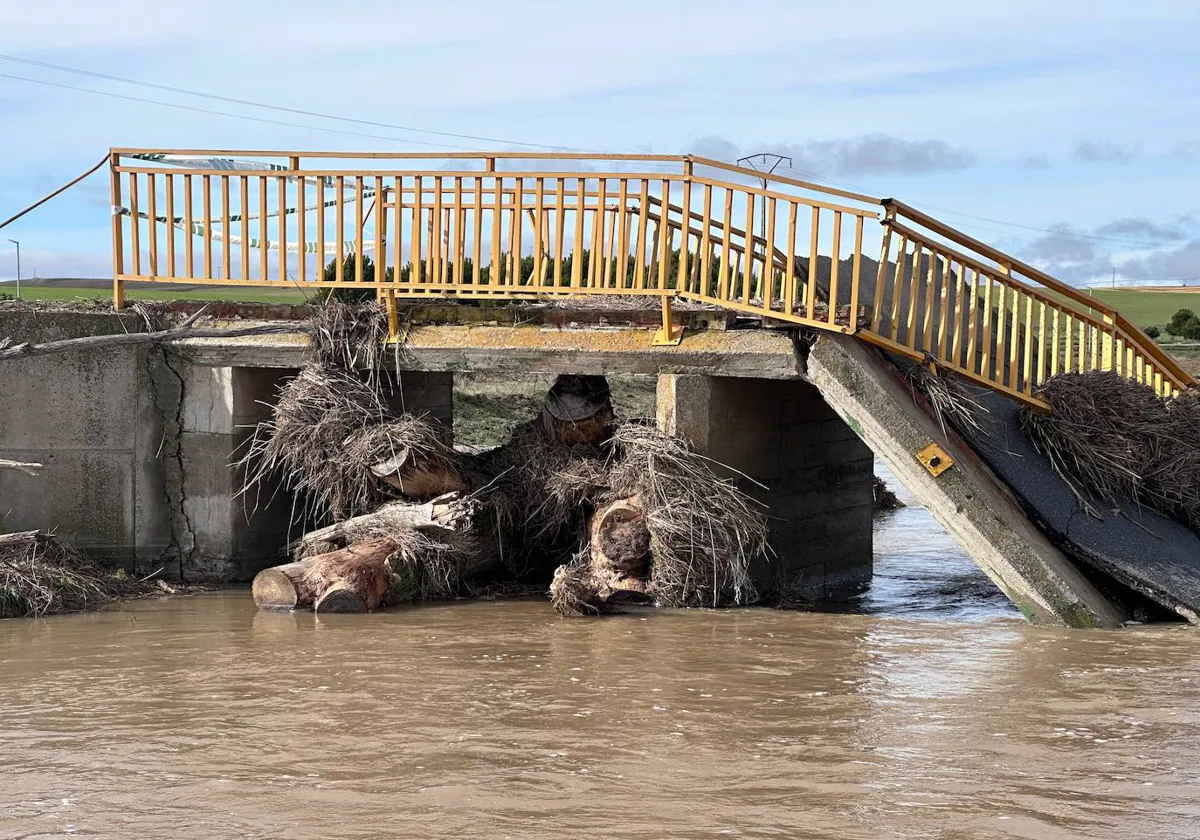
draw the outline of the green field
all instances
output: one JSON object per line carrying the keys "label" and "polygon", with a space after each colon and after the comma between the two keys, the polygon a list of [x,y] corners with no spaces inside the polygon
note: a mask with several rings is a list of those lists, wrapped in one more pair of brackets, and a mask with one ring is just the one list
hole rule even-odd
{"label": "green field", "polygon": [[1167,292],[1126,289],[1107,290],[1097,289],[1090,292],[1096,298],[1116,308],[1127,318],[1140,327],[1155,325],[1160,326],[1170,321],[1172,315],[1180,309],[1190,309],[1200,313],[1200,292]]}
{"label": "green field", "polygon": [[[280,303],[303,303],[306,297],[301,291],[291,289],[210,287],[202,289],[187,287],[176,289],[165,286],[156,289],[126,288],[127,300],[184,300]],[[111,291],[103,288],[89,288],[52,285],[22,285],[22,298],[26,300],[68,300],[101,298],[111,300]],[[15,286],[5,284],[0,291],[11,295],[15,294]]]}
{"label": "green field", "polygon": [[[1187,308],[1200,312],[1200,292],[1151,291],[1130,289],[1097,289],[1088,292],[1099,300],[1114,306],[1139,327],[1166,324],[1177,310]],[[174,287],[166,285],[150,288],[145,284],[132,284],[127,285],[126,294],[130,300],[225,300],[235,302],[304,303],[306,294],[297,289],[180,286]],[[67,300],[111,297],[111,290],[104,281],[83,281],[86,285],[61,285],[56,282],[27,284],[21,289],[26,300]],[[16,289],[10,284],[3,284],[0,291],[12,295]]]}

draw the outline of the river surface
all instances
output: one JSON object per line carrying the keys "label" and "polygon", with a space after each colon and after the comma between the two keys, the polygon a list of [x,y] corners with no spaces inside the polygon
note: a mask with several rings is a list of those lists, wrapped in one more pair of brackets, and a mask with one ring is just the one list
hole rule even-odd
{"label": "river surface", "polygon": [[108,838],[630,838],[1200,838],[1200,636],[1175,625],[1107,632],[1048,630],[1027,625],[918,507],[885,516],[877,525],[877,582],[854,614],[788,613],[760,609],[646,613],[603,620],[561,620],[539,601],[459,603],[362,616],[258,615],[246,591],[131,604],[106,613],[0,623],[0,839],[77,835]]}

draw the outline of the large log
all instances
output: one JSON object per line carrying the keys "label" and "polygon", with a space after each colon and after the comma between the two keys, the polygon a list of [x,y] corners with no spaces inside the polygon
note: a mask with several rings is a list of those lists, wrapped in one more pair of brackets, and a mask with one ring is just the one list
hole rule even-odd
{"label": "large log", "polygon": [[[312,605],[319,611],[368,611],[378,608],[391,582],[392,570],[387,561],[396,548],[390,539],[380,538],[315,556],[305,560],[263,570],[256,577],[251,588],[255,603],[261,609],[301,609]],[[326,595],[332,596],[325,602]]]}
{"label": "large log", "polygon": [[[387,561],[396,548],[395,543],[385,537],[321,555],[314,559],[314,565],[304,574],[304,586],[314,592],[314,609],[318,612],[359,612],[375,610],[379,607],[391,583],[392,571]],[[329,601],[325,598],[335,592]]]}
{"label": "large log", "polygon": [[594,513],[589,524],[590,570],[591,580],[601,597],[607,599],[618,593],[646,593],[649,583],[650,535],[639,497],[617,500]]}
{"label": "large log", "polygon": [[604,376],[560,375],[549,390],[541,415],[544,433],[550,442],[568,445],[600,445],[611,437],[615,422],[615,415],[612,408],[610,390]]}
{"label": "large log", "polygon": [[466,492],[468,483],[448,462],[438,459],[431,461],[423,461],[415,457],[411,449],[404,448],[394,456],[371,466],[371,472],[410,498],[418,500],[432,499],[453,492]]}
{"label": "large log", "polygon": [[257,608],[273,610],[291,610],[306,605],[302,592],[304,574],[316,562],[315,558],[307,560],[269,568],[258,573],[252,582],[252,595]]}

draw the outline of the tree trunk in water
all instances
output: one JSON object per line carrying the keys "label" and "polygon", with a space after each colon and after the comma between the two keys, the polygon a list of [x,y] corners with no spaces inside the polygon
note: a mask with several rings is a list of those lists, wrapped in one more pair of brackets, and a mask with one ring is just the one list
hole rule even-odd
{"label": "tree trunk in water", "polygon": [[567,445],[599,445],[611,437],[615,421],[608,384],[604,376],[560,375],[548,392],[541,416],[545,435],[552,442]]}
{"label": "tree trunk in water", "polygon": [[617,593],[645,594],[649,583],[650,535],[639,498],[636,496],[615,501],[593,514],[589,524],[590,568],[592,580],[601,597],[608,598]]}
{"label": "tree trunk in water", "polygon": [[288,610],[306,606],[301,596],[304,574],[313,565],[314,559],[273,567],[262,571],[255,576],[252,586],[252,594],[256,606],[261,609]]}
{"label": "tree trunk in water", "polygon": [[318,613],[360,613],[369,611],[367,604],[362,597],[344,582],[339,582],[334,584],[321,595],[314,605],[314,611]]}
{"label": "tree trunk in water", "polygon": [[379,538],[260,572],[252,585],[255,604],[264,609],[295,609],[314,605],[317,611],[360,612],[378,609],[391,583],[392,571],[387,559],[397,547],[389,538]]}

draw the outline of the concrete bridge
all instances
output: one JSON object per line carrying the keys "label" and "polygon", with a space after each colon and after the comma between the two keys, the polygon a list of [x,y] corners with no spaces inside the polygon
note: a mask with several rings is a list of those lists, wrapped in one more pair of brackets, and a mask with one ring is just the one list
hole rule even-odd
{"label": "concrete bridge", "polygon": [[[898,363],[919,363],[977,384],[994,396],[993,417],[1005,436],[1019,405],[1043,411],[1039,383],[1064,371],[1114,370],[1170,395],[1195,384],[1164,352],[1113,309],[899,202],[772,176],[764,189],[754,171],[693,157],[488,154],[445,156],[310,153],[113,150],[114,308],[123,309],[126,282],[371,290],[389,310],[402,408],[450,421],[454,372],[656,375],[659,424],[765,486],[777,558],[767,576],[816,600],[841,598],[870,580],[872,460],[878,454],[1030,620],[1076,626],[1117,626],[1135,614],[1165,610],[1195,621],[1200,601],[1180,580],[1200,580],[1200,540],[1148,511],[1087,526],[1059,517],[1065,487],[1031,448],[1015,463],[1010,447],[985,437],[969,440],[940,425],[900,373]],[[265,417],[278,384],[300,366],[306,339],[300,333],[22,360],[4,372],[13,397],[0,405],[0,456],[45,461],[48,478],[33,486],[0,475],[0,492],[14,527],[58,527],[93,553],[171,567],[185,576],[243,580],[274,560],[290,511],[279,503],[248,515],[231,462],[251,423]],[[0,334],[35,340],[141,328],[130,315],[0,312]]]}

